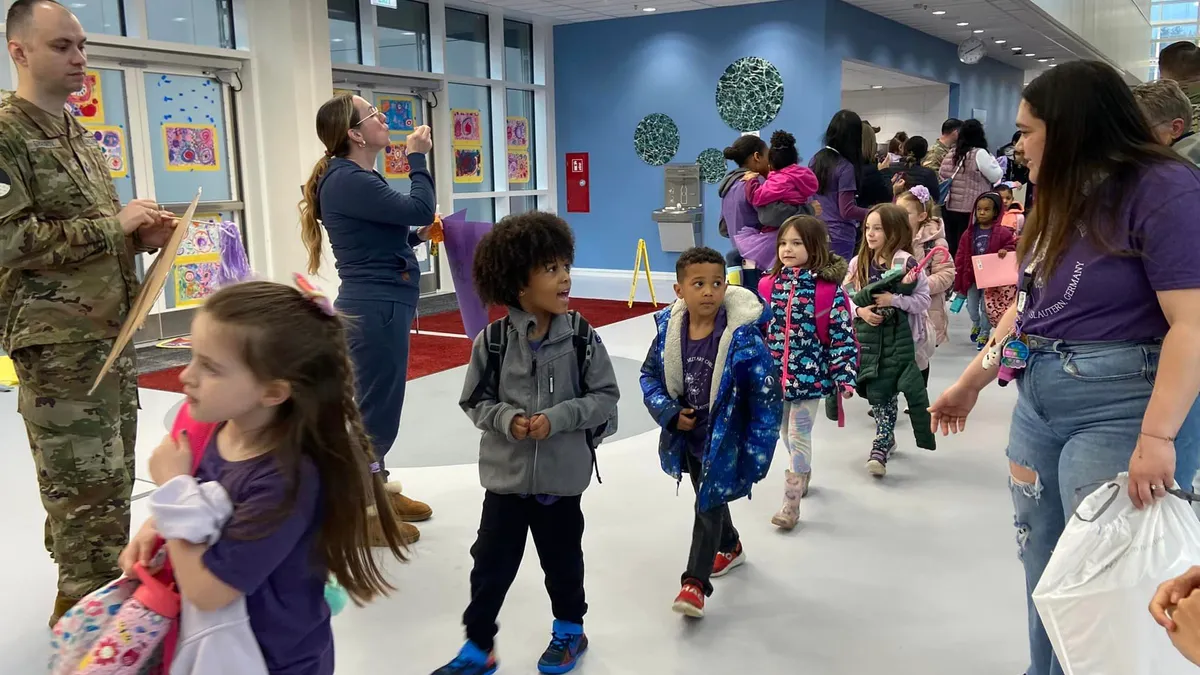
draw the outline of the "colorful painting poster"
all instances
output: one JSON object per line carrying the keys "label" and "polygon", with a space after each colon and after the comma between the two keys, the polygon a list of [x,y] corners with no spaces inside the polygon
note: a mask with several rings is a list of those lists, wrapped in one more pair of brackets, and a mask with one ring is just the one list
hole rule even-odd
{"label": "colorful painting poster", "polygon": [[105,115],[100,76],[100,72],[93,70],[87,70],[85,74],[83,87],[78,91],[68,95],[67,106],[68,110],[82,123],[86,125],[102,125],[105,121]]}
{"label": "colorful painting poster", "polygon": [[213,235],[221,220],[219,214],[196,214],[186,233],[177,252],[177,256],[186,256],[205,255],[219,253],[217,241]]}
{"label": "colorful painting poster", "polygon": [[174,277],[172,286],[176,308],[200,305],[204,299],[216,291],[218,274],[220,266],[219,255],[212,253],[203,255],[180,256],[176,258],[173,271]]}
{"label": "colorful painting poster", "polygon": [[529,183],[531,178],[530,163],[530,156],[528,152],[523,150],[512,150],[510,149],[507,156],[508,160],[508,182],[511,184],[525,184]]}
{"label": "colorful painting poster", "polygon": [[526,150],[529,146],[529,122],[527,118],[511,116],[507,118],[507,147],[511,150]]}
{"label": "colorful painting poster", "polygon": [[454,155],[454,182],[462,184],[478,184],[483,182],[483,168],[482,149],[478,147],[456,147],[453,149]]}
{"label": "colorful painting poster", "polygon": [[216,126],[210,124],[170,123],[162,125],[166,158],[166,170],[170,172],[197,171],[217,171],[221,169]]}
{"label": "colorful painting poster", "polygon": [[451,109],[453,121],[453,146],[458,147],[482,147],[481,114],[480,110],[458,109]]}
{"label": "colorful painting poster", "polygon": [[377,97],[377,109],[383,114],[391,132],[412,132],[416,127],[416,119],[417,101],[414,97],[400,96],[381,96]]}
{"label": "colorful painting poster", "polygon": [[386,179],[409,179],[411,170],[407,155],[407,136],[398,136],[394,135],[383,154],[383,174]]}
{"label": "colorful painting poster", "polygon": [[106,162],[112,178],[123,178],[128,176],[128,163],[124,133],[121,128],[113,126],[96,126],[92,125],[87,127],[89,134],[98,144],[104,153]]}

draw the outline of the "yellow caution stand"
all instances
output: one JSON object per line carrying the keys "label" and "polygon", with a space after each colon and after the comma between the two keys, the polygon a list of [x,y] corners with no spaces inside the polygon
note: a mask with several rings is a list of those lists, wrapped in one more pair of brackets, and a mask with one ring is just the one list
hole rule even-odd
{"label": "yellow caution stand", "polygon": [[657,308],[657,302],[651,276],[647,249],[645,239],[639,239],[637,247],[637,251],[628,305],[631,309],[633,307],[639,273],[642,269],[644,263],[644,271],[650,294],[652,304]]}

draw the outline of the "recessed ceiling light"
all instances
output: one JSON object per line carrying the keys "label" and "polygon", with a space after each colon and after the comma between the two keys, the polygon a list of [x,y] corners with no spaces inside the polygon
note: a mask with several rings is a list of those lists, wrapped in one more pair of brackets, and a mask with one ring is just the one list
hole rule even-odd
{"label": "recessed ceiling light", "polygon": [[1027,53],[1024,55],[1031,58],[1036,57],[1036,54],[1034,53]]}
{"label": "recessed ceiling light", "polygon": [[958,22],[956,25],[960,27],[965,27],[970,25],[969,22]]}
{"label": "recessed ceiling light", "polygon": [[74,9],[79,9],[87,7],[87,3],[83,2],[73,2],[69,6]]}
{"label": "recessed ceiling light", "polygon": [[332,38],[331,41],[333,43],[343,43],[345,39],[339,38]]}
{"label": "recessed ceiling light", "polygon": [[999,45],[1007,44],[1007,40],[1003,39],[995,39],[994,42]]}
{"label": "recessed ceiling light", "polygon": [[641,9],[644,13],[645,12],[649,13],[657,11],[655,7],[645,7]]}
{"label": "recessed ceiling light", "polygon": [[873,85],[872,84],[871,89],[876,89],[876,90],[885,88],[882,86],[884,85]]}
{"label": "recessed ceiling light", "polygon": [[935,10],[931,13],[936,16],[941,16],[946,14],[946,10]]}
{"label": "recessed ceiling light", "polygon": [[187,17],[175,17],[174,16],[173,21],[178,22],[185,22],[188,20]]}
{"label": "recessed ceiling light", "polygon": [[977,29],[972,31],[975,34],[981,34],[985,32],[983,29]]}
{"label": "recessed ceiling light", "polygon": [[1037,60],[1040,63],[1046,63],[1050,60],[1046,58],[1042,58]]}
{"label": "recessed ceiling light", "polygon": [[1015,47],[1010,48],[1012,51],[1017,52],[1022,50],[1022,47],[1017,46]]}
{"label": "recessed ceiling light", "polygon": [[1055,63],[1053,63],[1048,66],[1052,68],[1057,66],[1059,64]]}

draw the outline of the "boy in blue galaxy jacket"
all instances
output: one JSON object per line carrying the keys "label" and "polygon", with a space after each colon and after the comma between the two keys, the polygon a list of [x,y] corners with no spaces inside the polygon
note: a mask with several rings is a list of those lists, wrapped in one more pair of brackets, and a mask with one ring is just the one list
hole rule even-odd
{"label": "boy in blue galaxy jacket", "polygon": [[782,414],[781,391],[775,363],[762,338],[762,326],[769,318],[754,292],[740,287],[726,287],[724,256],[710,248],[693,248],[681,254],[676,264],[678,301],[656,314],[657,335],[642,366],[641,385],[647,409],[662,428],[659,449],[662,469],[679,482],[686,471],[697,495],[689,564],[682,577],[682,588],[672,608],[678,613],[697,618],[703,617],[705,598],[713,593],[710,578],[724,575],[745,561],[740,539],[730,517],[728,502],[750,495],[751,489],[769,470],[779,435]]}

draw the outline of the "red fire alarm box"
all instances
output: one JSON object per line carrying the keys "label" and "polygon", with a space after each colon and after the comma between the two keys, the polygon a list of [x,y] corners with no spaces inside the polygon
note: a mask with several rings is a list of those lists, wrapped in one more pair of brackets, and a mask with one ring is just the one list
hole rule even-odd
{"label": "red fire alarm box", "polygon": [[584,213],[590,212],[590,178],[589,157],[588,153],[566,153],[566,184],[567,212]]}

